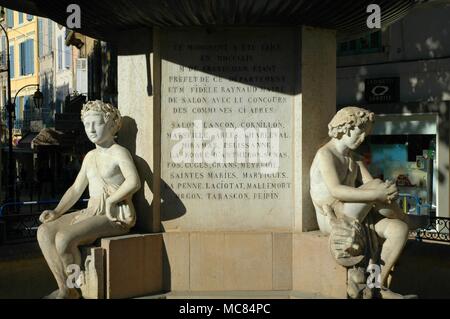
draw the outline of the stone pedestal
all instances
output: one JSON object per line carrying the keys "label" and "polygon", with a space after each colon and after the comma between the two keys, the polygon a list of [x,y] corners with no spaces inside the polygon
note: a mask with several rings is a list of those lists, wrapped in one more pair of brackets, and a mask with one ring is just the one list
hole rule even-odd
{"label": "stone pedestal", "polygon": [[343,299],[347,298],[347,269],[337,264],[330,254],[328,242],[329,236],[323,234],[319,231],[304,233],[294,234],[293,239],[293,290],[305,293],[318,295],[323,298],[339,298]]}
{"label": "stone pedestal", "polygon": [[162,290],[162,249],[163,245],[162,234],[151,234],[141,235],[138,234],[134,235],[128,235],[101,239],[101,247],[105,250],[106,260],[106,299],[129,298],[160,293]]}
{"label": "stone pedestal", "polygon": [[81,247],[81,252],[83,263],[83,284],[80,288],[84,299],[108,299],[131,298],[161,293],[163,289],[163,239],[162,234],[132,234],[122,236],[110,237],[101,239],[101,247],[91,246]]}
{"label": "stone pedestal", "polygon": [[292,233],[258,232],[185,232],[181,233],[173,232],[164,233],[164,241],[168,259],[165,268],[165,290],[178,291],[259,291],[282,290],[289,291],[292,287]]}
{"label": "stone pedestal", "polygon": [[[130,126],[122,128],[120,139],[138,160],[137,167],[145,185],[144,192],[137,200],[139,230],[157,232],[161,220],[167,257],[164,268],[166,289],[182,291],[282,290],[301,289],[295,282],[293,256],[306,251],[301,242],[305,240],[310,245],[308,237],[297,237],[298,233],[317,229],[314,210],[309,194],[309,169],[316,150],[327,138],[327,124],[335,112],[336,78],[336,40],[334,31],[307,27],[292,28],[199,28],[138,30],[132,38],[129,33],[119,37],[118,84],[120,112],[129,117]],[[231,143],[231,159],[222,163],[206,158],[204,151],[209,147],[209,154],[220,155],[220,138],[211,143],[214,137],[226,136],[226,129],[244,129],[244,157],[239,161],[237,143]],[[190,162],[174,161],[174,146],[180,152],[182,136],[200,136],[204,141],[184,141],[193,148],[184,155],[192,156]],[[268,137],[267,150],[278,155],[275,161],[263,161],[260,138]],[[256,138],[257,148],[256,161],[252,162],[248,156],[252,136]],[[271,136],[276,136],[279,148],[272,148]],[[273,170],[267,173],[267,163],[271,163]],[[246,129],[255,129],[256,135],[250,134]]]}

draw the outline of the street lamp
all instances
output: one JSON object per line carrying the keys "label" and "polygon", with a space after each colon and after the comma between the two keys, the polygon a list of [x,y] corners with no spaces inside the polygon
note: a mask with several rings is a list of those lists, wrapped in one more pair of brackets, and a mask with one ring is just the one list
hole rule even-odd
{"label": "street lamp", "polygon": [[14,97],[12,105],[13,107],[13,109],[15,109],[16,99],[19,93],[24,89],[28,87],[35,86],[37,86],[37,90],[36,91],[33,95],[33,103],[35,108],[39,109],[41,108],[43,103],[44,97],[42,93],[39,89],[39,84],[28,84],[19,89],[16,93]]}
{"label": "street lamp", "polygon": [[7,85],[8,88],[7,93],[7,101],[6,110],[8,113],[8,134],[9,132],[8,147],[9,158],[8,165],[8,197],[10,201],[15,201],[15,182],[16,178],[15,173],[15,164],[13,152],[13,120],[15,117],[15,103],[18,93],[23,89],[30,86],[38,86],[37,91],[33,94],[33,98],[34,106],[39,109],[42,107],[43,101],[43,95],[39,89],[39,84],[33,84],[27,85],[18,90],[15,95],[13,102],[11,102],[11,91],[10,52],[9,39],[8,34],[2,23],[4,21],[5,11],[4,7],[0,7],[0,27],[5,35],[6,41],[6,45]]}
{"label": "street lamp", "polygon": [[42,108],[44,97],[42,93],[39,89],[39,85],[37,89],[37,90],[33,95],[33,100],[35,108],[40,109]]}
{"label": "street lamp", "polygon": [[[9,115],[9,133],[10,137],[9,146],[9,159],[10,157],[9,168],[8,183],[11,183],[8,186],[9,193],[8,195],[10,200],[15,201],[15,187],[16,178],[15,174],[12,173],[16,171],[15,163],[13,160],[13,150],[12,131],[13,127],[12,126],[13,118],[15,118],[14,112],[18,95],[23,89],[33,86],[37,86],[37,90],[33,93],[33,103],[35,108],[40,109],[42,108],[44,97],[42,93],[39,89],[39,84],[30,84],[24,86],[17,91],[15,95],[12,103],[9,103],[10,99],[8,99],[8,104],[7,108]],[[10,81],[9,74],[9,66],[8,69],[8,82]],[[9,92],[10,95],[10,89]]]}

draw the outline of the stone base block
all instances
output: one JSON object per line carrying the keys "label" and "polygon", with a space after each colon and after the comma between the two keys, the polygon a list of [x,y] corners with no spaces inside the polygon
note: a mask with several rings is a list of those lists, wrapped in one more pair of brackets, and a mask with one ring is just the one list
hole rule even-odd
{"label": "stone base block", "polygon": [[162,267],[162,258],[163,236],[158,234],[136,234],[106,238],[101,239],[101,247],[105,249],[106,261],[106,298],[110,299],[123,298],[128,298],[159,293],[162,291],[162,278],[163,274]]}
{"label": "stone base block", "polygon": [[328,236],[323,234],[319,231],[312,231],[314,232],[299,233],[293,234],[293,290],[309,294],[319,295],[328,298],[347,298],[347,270],[335,262],[330,253],[328,243]]}
{"label": "stone base block", "polygon": [[165,289],[173,291],[253,291],[292,290],[292,234],[279,232],[165,232],[164,237],[164,243],[167,256],[164,267],[165,273]]}

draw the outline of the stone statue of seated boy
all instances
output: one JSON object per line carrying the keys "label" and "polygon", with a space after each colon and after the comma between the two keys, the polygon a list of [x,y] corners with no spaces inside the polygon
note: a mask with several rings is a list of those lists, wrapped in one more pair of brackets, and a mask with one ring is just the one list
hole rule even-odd
{"label": "stone statue of seated boy", "polygon": [[[121,116],[118,109],[107,103],[97,100],[88,102],[82,107],[81,118],[87,135],[90,141],[95,143],[95,149],[88,152],[84,159],[80,170],[73,185],[68,189],[55,209],[44,211],[40,216],[41,225],[38,230],[37,237],[42,252],[57,282],[59,289],[46,297],[51,298],[81,298],[80,293],[77,288],[67,284],[69,272],[75,266],[81,267],[80,245],[91,244],[99,238],[126,234],[135,225],[136,215],[131,196],[141,187],[140,179],[131,155],[125,148],[115,143],[114,137],[121,127]],[[65,214],[81,197],[87,186],[89,189],[89,201],[86,209]]]}
{"label": "stone statue of seated boy", "polygon": [[[408,217],[395,202],[398,196],[398,191],[394,183],[373,178],[361,160],[357,160],[353,151],[359,147],[371,130],[374,120],[374,114],[364,109],[356,107],[345,107],[336,114],[328,125],[330,140],[319,149],[313,161],[310,172],[310,192],[315,209],[320,230],[326,234],[330,234],[330,248],[333,255],[340,264],[347,267],[356,265],[365,259],[366,263],[360,274],[356,273],[357,281],[361,284],[366,284],[364,275],[367,265],[372,263],[380,265],[380,271],[379,294],[384,298],[395,298],[403,296],[394,293],[386,288],[389,273],[401,254],[408,237]],[[381,253],[377,253],[379,241],[384,242],[381,248]],[[369,218],[372,222],[369,228],[364,226]],[[353,297],[357,297],[360,291],[353,291]],[[378,254],[378,261],[374,256]]]}

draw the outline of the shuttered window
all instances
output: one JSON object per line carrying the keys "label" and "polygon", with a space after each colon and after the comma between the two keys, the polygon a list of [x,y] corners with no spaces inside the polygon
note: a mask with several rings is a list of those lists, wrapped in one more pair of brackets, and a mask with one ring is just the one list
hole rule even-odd
{"label": "shuttered window", "polygon": [[14,45],[10,45],[10,66],[9,64],[10,72],[10,77],[13,78],[14,78],[15,75],[14,70],[14,52]]}
{"label": "shuttered window", "polygon": [[34,72],[34,39],[30,39],[20,43],[19,47],[20,63],[20,75],[26,75],[33,74]]}
{"label": "shuttered window", "polygon": [[28,60],[29,70],[28,68],[29,74],[34,74],[35,70],[34,69],[34,40],[31,39],[27,41],[28,43],[28,48],[29,56]]}
{"label": "shuttered window", "polygon": [[22,121],[22,115],[23,105],[24,99],[23,101],[23,96],[19,96],[18,99],[18,103],[16,103],[15,110],[16,120],[20,121],[21,119]]}
{"label": "shuttered window", "polygon": [[7,24],[8,28],[13,28],[14,26],[14,11],[13,11],[9,9],[5,10],[7,11]]}
{"label": "shuttered window", "polygon": [[1,40],[2,48],[1,47],[2,51],[2,58],[4,58],[5,59],[4,63],[6,63],[6,37],[4,36],[2,36],[1,38],[2,42]]}
{"label": "shuttered window", "polygon": [[44,41],[44,37],[43,22],[42,18],[39,18],[38,21],[38,56],[41,57],[44,55],[44,45],[43,47]]}
{"label": "shuttered window", "polygon": [[51,20],[49,18],[48,20],[48,39],[47,37],[48,44],[48,48],[49,52],[53,51],[53,24]]}
{"label": "shuttered window", "polygon": [[76,85],[77,91],[81,94],[86,94],[87,96],[88,90],[88,83],[87,62],[87,58],[78,58],[76,62]]}
{"label": "shuttered window", "polygon": [[71,61],[72,57],[71,47],[69,46],[64,46],[65,55],[64,60],[64,65],[66,69],[70,69],[71,65]]}
{"label": "shuttered window", "polygon": [[58,54],[58,70],[61,70],[63,66],[63,57],[62,38],[60,35],[58,38],[58,48],[57,46]]}
{"label": "shuttered window", "polygon": [[25,46],[26,48],[26,42],[23,42],[19,44],[19,50],[20,68],[20,75],[25,75],[26,73],[26,51]]}

